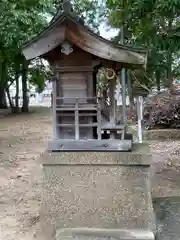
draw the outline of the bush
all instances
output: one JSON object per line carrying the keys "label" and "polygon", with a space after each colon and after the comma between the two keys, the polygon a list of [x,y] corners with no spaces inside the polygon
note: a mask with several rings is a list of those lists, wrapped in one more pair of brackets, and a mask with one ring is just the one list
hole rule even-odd
{"label": "bush", "polygon": [[180,128],[180,96],[176,95],[172,95],[170,92],[166,91],[147,98],[144,106],[143,117],[143,122],[145,126],[146,129],[161,128]]}

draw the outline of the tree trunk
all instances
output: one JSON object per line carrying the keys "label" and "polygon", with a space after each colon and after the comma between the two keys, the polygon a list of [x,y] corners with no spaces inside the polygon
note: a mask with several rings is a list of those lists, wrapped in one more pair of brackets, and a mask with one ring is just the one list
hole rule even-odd
{"label": "tree trunk", "polygon": [[0,85],[0,109],[7,109],[8,108],[6,98],[5,91],[4,87]]}
{"label": "tree trunk", "polygon": [[167,74],[168,86],[170,89],[172,82],[172,53],[169,49],[168,51],[167,56]]}
{"label": "tree trunk", "polygon": [[14,104],[12,100],[10,95],[9,88],[6,88],[7,97],[8,97],[9,104],[11,108],[12,113],[15,113],[15,109]]}
{"label": "tree trunk", "polygon": [[161,88],[160,85],[160,79],[161,75],[160,77],[160,71],[158,70],[156,70],[155,74],[156,78],[156,82],[157,90],[159,93]]}
{"label": "tree trunk", "polygon": [[[173,61],[172,56],[172,46],[170,45],[167,51],[167,75],[168,87],[170,88],[172,84],[172,59]],[[169,20],[168,27],[168,29],[171,29],[172,27],[172,20]]]}
{"label": "tree trunk", "polygon": [[28,112],[29,110],[29,101],[28,96],[27,81],[27,77],[28,63],[26,59],[24,59],[22,65],[22,85],[23,99],[22,110],[21,108],[22,112]]}
{"label": "tree trunk", "polygon": [[5,81],[7,80],[6,77],[7,77],[6,74],[6,68],[5,64],[7,64],[3,61],[4,62],[0,62],[0,109],[6,109],[8,108],[6,99],[5,90]]}

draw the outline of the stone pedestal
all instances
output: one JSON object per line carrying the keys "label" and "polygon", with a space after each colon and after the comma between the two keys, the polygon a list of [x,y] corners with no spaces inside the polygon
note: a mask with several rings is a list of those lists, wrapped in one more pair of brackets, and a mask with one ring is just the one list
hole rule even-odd
{"label": "stone pedestal", "polygon": [[110,152],[52,152],[45,152],[42,157],[43,165],[44,187],[41,214],[42,229],[45,237],[44,239],[52,240],[56,239],[56,231],[65,228],[81,228],[122,229],[149,229],[153,230],[155,224],[154,219],[150,189],[150,165],[151,157],[148,146],[142,144],[138,145],[134,145],[133,152],[120,153]]}

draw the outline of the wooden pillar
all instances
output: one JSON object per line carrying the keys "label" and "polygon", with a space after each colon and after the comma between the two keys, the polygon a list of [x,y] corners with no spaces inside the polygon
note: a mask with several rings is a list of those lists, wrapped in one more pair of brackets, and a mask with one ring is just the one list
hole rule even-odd
{"label": "wooden pillar", "polygon": [[75,140],[79,140],[79,116],[78,103],[78,99],[76,99],[75,110]]}
{"label": "wooden pillar", "polygon": [[143,109],[143,98],[142,96],[138,96],[136,99],[137,104],[137,108],[138,122],[138,137],[139,143],[142,143],[142,125]]}
{"label": "wooden pillar", "polygon": [[[112,78],[114,79],[108,80],[110,81],[109,88],[110,104],[110,123],[113,125],[117,124],[116,123],[116,107],[115,92],[116,82],[116,78]],[[115,132],[110,130],[110,139],[115,139]]]}
{"label": "wooden pillar", "polygon": [[98,102],[97,117],[97,125],[98,123],[97,130],[98,140],[101,140],[101,107],[99,102]]}
{"label": "wooden pillar", "polygon": [[122,122],[125,126],[127,124],[126,109],[126,70],[123,68],[121,71],[121,81],[122,93],[121,91],[122,99]]}
{"label": "wooden pillar", "polygon": [[111,79],[109,84],[109,89],[110,105],[110,122],[111,124],[115,124],[116,123],[115,118],[116,120],[116,106],[115,97],[115,93],[116,81],[115,79]]}
{"label": "wooden pillar", "polygon": [[89,98],[94,97],[93,94],[94,96],[93,89],[93,75],[92,71],[88,71],[90,72],[87,72],[87,97],[91,97]]}
{"label": "wooden pillar", "polygon": [[52,97],[53,95],[52,104],[52,109],[53,115],[52,119],[53,129],[53,140],[58,139],[56,138],[60,136],[57,136],[57,120],[56,107],[56,103],[57,91],[56,82],[57,80],[56,79],[52,81]]}
{"label": "wooden pillar", "polygon": [[[86,74],[88,75],[86,75],[87,79],[87,97],[89,98],[87,102],[89,103],[93,103],[91,102],[95,103],[94,101],[96,100],[91,98],[96,96],[95,94],[94,96],[93,81],[93,68],[90,72],[89,70]],[[89,139],[93,138],[93,128],[90,128],[90,126],[87,130],[87,138]],[[88,116],[87,118],[88,120],[88,124],[94,123],[93,122],[93,118],[92,116]]]}

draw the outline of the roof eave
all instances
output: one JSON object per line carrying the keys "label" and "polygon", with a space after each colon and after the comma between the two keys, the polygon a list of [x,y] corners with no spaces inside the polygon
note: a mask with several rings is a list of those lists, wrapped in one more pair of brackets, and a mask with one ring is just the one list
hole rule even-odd
{"label": "roof eave", "polygon": [[[147,51],[143,49],[139,49],[122,45],[115,45],[110,41],[99,36],[92,32],[89,28],[84,26],[75,20],[72,16],[62,13],[62,15],[54,19],[49,26],[44,29],[41,33],[31,40],[24,45],[22,51],[27,60],[30,60],[41,56],[50,51],[56,47],[61,44],[61,43],[65,38],[65,26],[64,29],[61,25],[61,31],[57,31],[58,26],[67,19],[69,20],[77,26],[83,34],[88,36],[92,40],[88,40],[97,43],[109,49],[110,52],[106,53],[106,55],[100,54],[99,51],[96,51],[98,54],[91,52],[91,53],[107,60],[119,62],[123,62],[121,55],[123,50],[132,56],[132,62],[127,62],[127,59],[125,62],[132,64],[143,65],[141,66],[146,67],[147,59]],[[83,43],[78,46],[87,52],[89,49],[83,49]],[[43,40],[47,42],[47,38],[49,38],[48,45],[43,42]],[[38,42],[41,47],[40,49],[38,46]],[[117,57],[119,53],[120,58]],[[53,34],[53,39],[52,37]]]}

